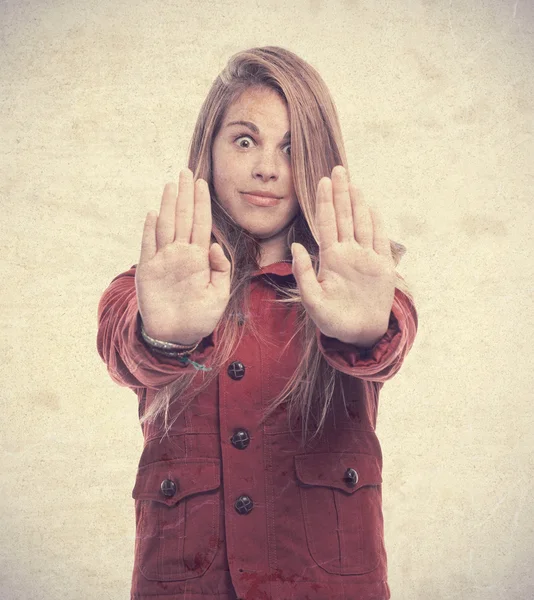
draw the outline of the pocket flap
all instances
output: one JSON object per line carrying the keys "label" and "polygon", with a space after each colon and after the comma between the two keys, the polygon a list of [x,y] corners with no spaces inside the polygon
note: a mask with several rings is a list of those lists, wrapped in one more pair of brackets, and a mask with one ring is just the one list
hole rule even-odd
{"label": "pocket flap", "polygon": [[[132,498],[139,499],[154,500],[170,506],[178,502],[185,497],[196,493],[209,491],[220,487],[220,459],[192,458],[185,458],[151,463],[138,469],[135,485],[132,492]],[[166,496],[163,492],[162,488],[168,491]]]}
{"label": "pocket flap", "polygon": [[[378,459],[372,455],[357,453],[319,453],[313,454],[295,455],[295,466],[297,477],[302,484],[309,485],[334,487],[349,493],[353,493],[361,487],[369,485],[378,485],[382,483],[381,471]],[[355,474],[351,471],[347,473],[348,469],[353,470]]]}

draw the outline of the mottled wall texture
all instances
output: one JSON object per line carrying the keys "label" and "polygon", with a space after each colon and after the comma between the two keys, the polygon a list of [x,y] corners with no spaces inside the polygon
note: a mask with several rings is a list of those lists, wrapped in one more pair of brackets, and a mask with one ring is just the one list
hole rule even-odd
{"label": "mottled wall texture", "polygon": [[319,70],[333,94],[340,115],[352,179],[381,211],[389,237],[408,247],[398,270],[412,286],[419,315],[419,336],[401,372],[383,387],[378,423],[384,456],[383,494],[390,583],[393,600],[531,600],[534,596],[534,515],[534,404],[532,368],[534,144],[533,139],[534,3],[530,0],[319,0],[269,1],[89,0],[1,0],[0,5],[0,168],[2,393],[0,503],[0,597],[4,600],[127,600],[134,549],[133,487],[142,441],[135,393],[113,383],[96,351],[97,303],[113,277],[138,262],[144,218],[150,209],[158,210],[165,182],[175,181],[184,166],[195,119],[211,83],[232,53],[252,46],[279,45],[296,52]]}

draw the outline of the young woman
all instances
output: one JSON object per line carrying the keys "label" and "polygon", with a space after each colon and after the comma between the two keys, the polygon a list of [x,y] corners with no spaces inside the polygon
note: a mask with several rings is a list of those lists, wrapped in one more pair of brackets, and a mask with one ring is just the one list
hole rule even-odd
{"label": "young woman", "polygon": [[389,240],[378,211],[367,205],[350,179],[335,105],[321,77],[307,62],[281,47],[261,47],[235,54],[215,81],[201,109],[191,143],[188,168],[180,172],[179,185],[166,184],[158,214],[152,211],[146,216],[139,263],[112,280],[98,307],[98,350],[113,380],[137,393],[144,443],[132,495],[135,500],[136,536],[131,598],[139,600],[268,600],[385,600],[389,598],[381,496],[382,455],[375,431],[379,394],[383,383],[398,372],[417,332],[417,314],[407,285],[395,269],[405,248]]}

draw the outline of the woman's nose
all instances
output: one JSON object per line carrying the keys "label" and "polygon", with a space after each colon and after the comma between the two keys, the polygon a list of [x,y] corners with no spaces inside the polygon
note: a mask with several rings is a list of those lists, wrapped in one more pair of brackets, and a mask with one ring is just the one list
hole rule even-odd
{"label": "woman's nose", "polygon": [[256,163],[253,168],[253,174],[255,178],[261,177],[264,180],[277,179],[279,176],[280,167],[279,162],[273,153],[269,152],[263,152]]}

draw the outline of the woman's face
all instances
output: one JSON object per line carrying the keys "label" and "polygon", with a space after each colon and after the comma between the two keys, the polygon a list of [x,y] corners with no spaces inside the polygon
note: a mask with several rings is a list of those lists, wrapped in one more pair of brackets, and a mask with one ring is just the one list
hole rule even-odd
{"label": "woman's face", "polygon": [[[213,142],[212,155],[213,186],[219,202],[239,225],[261,240],[262,248],[261,266],[290,257],[285,239],[288,227],[300,209],[293,185],[290,152],[290,123],[287,107],[283,99],[272,89],[263,87],[247,88],[228,109],[218,133]],[[247,194],[272,194],[278,199],[273,206],[259,206],[254,204],[254,198],[250,198]]]}

